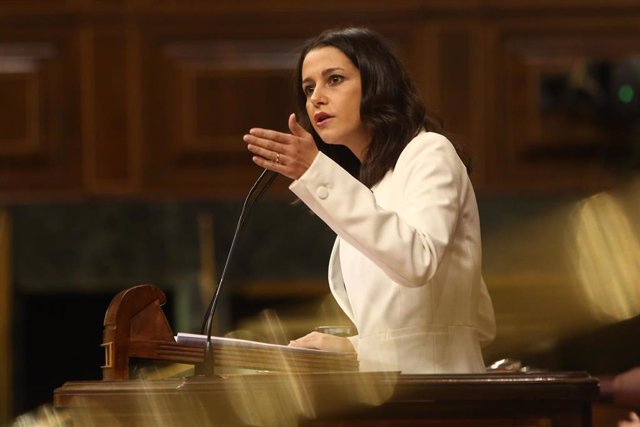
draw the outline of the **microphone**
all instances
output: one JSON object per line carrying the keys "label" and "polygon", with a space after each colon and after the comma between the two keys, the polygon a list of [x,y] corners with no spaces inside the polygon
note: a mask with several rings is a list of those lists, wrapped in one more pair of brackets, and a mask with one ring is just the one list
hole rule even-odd
{"label": "microphone", "polygon": [[226,259],[219,280],[218,285],[205,313],[205,317],[201,327],[201,335],[206,335],[205,350],[204,361],[202,365],[196,366],[196,374],[208,376],[213,376],[214,360],[213,348],[211,342],[213,319],[227,269],[238,239],[238,236],[245,223],[251,209],[270,187],[276,178],[278,174],[265,168],[255,182],[249,191],[244,201]]}

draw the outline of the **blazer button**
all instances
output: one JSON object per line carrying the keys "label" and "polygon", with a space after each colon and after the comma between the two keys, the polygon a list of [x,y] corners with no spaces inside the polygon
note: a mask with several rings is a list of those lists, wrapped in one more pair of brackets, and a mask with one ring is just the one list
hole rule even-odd
{"label": "blazer button", "polygon": [[321,186],[316,189],[316,195],[322,200],[326,199],[328,197],[329,193],[326,187],[322,186]]}

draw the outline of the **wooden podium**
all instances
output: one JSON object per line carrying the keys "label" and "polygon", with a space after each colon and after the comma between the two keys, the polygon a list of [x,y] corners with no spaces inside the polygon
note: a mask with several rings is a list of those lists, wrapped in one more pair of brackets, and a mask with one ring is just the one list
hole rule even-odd
{"label": "wooden podium", "polygon": [[[130,370],[134,361],[147,360],[161,362],[171,362],[198,365],[204,361],[204,341],[181,343],[177,342],[161,307],[166,301],[166,296],[160,289],[152,285],[140,285],[122,291],[114,297],[107,310],[104,321],[103,346],[105,350],[105,363],[102,367],[103,380],[130,380]],[[284,346],[271,346],[251,341],[216,338],[213,342],[214,360],[216,366],[260,370],[293,372],[342,371],[358,371],[358,364],[355,354],[324,352],[292,348]]]}
{"label": "wooden podium", "polygon": [[202,347],[177,344],[160,309],[165,294],[151,286],[145,285],[124,291],[114,298],[105,317],[104,341],[106,357],[102,381],[67,382],[54,391],[54,405],[72,426],[302,426],[324,427],[363,426],[532,427],[586,427],[591,425],[591,403],[598,395],[598,381],[584,372],[512,374],[403,375],[396,372],[357,372],[353,361],[330,353],[331,362],[295,353],[279,354],[275,359],[286,361],[282,370],[262,348],[244,348],[237,354],[226,352],[224,346],[215,348],[217,364],[240,363],[271,368],[262,373],[238,375],[194,376],[154,380],[129,379],[128,365],[134,358],[199,364],[202,360]]}

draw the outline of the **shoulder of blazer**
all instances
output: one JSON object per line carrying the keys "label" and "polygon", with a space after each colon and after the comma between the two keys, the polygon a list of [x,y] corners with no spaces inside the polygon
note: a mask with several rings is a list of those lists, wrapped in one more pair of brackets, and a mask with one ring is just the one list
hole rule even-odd
{"label": "shoulder of blazer", "polygon": [[412,139],[401,153],[396,163],[395,168],[410,168],[415,164],[434,165],[436,168],[448,165],[450,170],[464,172],[466,173],[466,168],[459,157],[452,143],[443,135],[433,132],[422,131]]}

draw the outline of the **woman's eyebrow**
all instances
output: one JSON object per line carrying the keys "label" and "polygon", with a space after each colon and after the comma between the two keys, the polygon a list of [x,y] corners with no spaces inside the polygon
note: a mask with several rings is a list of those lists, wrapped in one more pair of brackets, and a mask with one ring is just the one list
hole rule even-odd
{"label": "woman's eyebrow", "polygon": [[[321,76],[324,77],[331,74],[336,71],[340,71],[344,72],[344,70],[340,67],[332,67],[324,69],[321,73]],[[312,78],[308,77],[302,81],[303,85],[305,83],[312,82],[313,80]]]}

